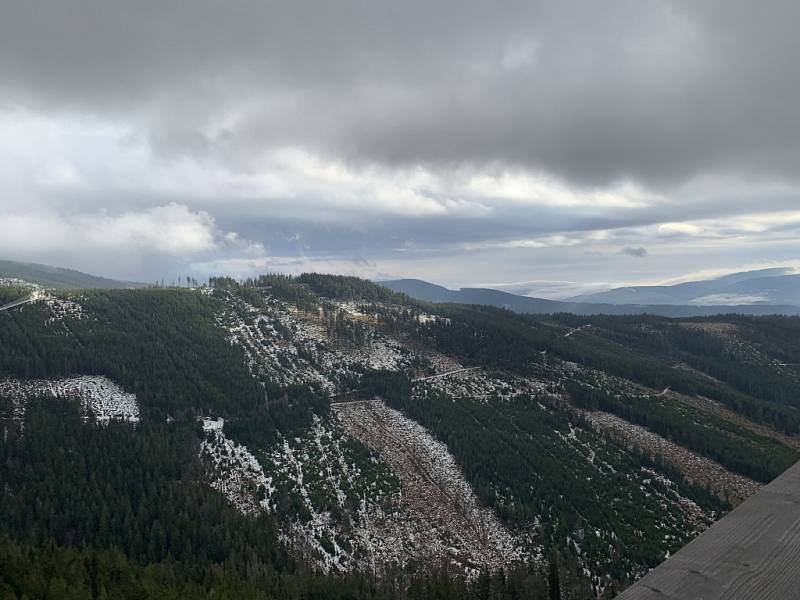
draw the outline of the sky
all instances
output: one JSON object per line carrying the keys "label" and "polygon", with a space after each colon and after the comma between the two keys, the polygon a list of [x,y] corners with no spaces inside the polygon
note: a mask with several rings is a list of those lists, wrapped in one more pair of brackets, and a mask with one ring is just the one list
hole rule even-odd
{"label": "sky", "polygon": [[145,281],[217,274],[247,276],[263,272],[337,272],[377,279],[416,277],[453,287],[485,285],[555,298],[613,285],[670,282],[765,266],[800,266],[800,18],[800,3],[791,1],[615,0],[608,2],[383,1],[109,0],[0,1],[0,258],[53,264],[118,278]]}

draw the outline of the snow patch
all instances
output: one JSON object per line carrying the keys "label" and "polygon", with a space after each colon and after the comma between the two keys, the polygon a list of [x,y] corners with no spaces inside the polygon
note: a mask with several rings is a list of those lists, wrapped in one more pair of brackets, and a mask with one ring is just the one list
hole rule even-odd
{"label": "snow patch", "polygon": [[139,406],[135,395],[127,392],[105,376],[83,376],[50,380],[40,379],[34,380],[0,379],[0,395],[8,397],[12,400],[14,417],[21,420],[24,416],[26,401],[32,398],[38,397],[61,398],[76,398],[80,400],[82,410],[86,416],[92,415],[99,421],[122,420],[135,423],[139,421]]}
{"label": "snow patch", "polygon": [[209,485],[224,495],[228,501],[244,514],[255,514],[261,509],[269,511],[272,507],[271,499],[275,489],[272,483],[272,478],[265,474],[261,465],[245,446],[238,444],[226,437],[223,430],[225,420],[207,418],[202,420],[205,437],[200,447],[200,456],[205,466]]}

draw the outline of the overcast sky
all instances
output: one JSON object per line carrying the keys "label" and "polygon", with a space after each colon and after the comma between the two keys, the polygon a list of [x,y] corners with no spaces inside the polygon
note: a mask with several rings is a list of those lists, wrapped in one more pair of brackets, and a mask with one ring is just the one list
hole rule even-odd
{"label": "overcast sky", "polygon": [[487,284],[558,297],[600,284],[660,282],[761,266],[800,264],[800,3],[788,0],[544,2],[403,1],[86,0],[0,1],[0,258],[44,262],[115,277],[149,281],[189,274],[324,271],[356,274],[373,278],[418,277],[451,286]]}

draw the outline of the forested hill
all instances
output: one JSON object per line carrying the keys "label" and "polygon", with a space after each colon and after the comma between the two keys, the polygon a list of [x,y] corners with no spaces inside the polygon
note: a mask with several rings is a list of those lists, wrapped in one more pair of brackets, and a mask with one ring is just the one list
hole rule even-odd
{"label": "forested hill", "polygon": [[34,263],[26,263],[4,260],[0,260],[0,280],[7,279],[16,279],[43,287],[50,288],[67,288],[76,289],[101,288],[106,289],[143,287],[143,284],[115,280],[85,273],[75,270]]}
{"label": "forested hill", "polygon": [[[296,277],[270,275],[243,282],[221,277],[200,288],[100,289],[43,292],[35,301],[0,313],[0,594],[12,598],[609,598],[654,567],[797,460],[800,439],[800,318],[728,316],[671,319],[651,316],[524,315],[497,308],[420,301],[357,278],[308,274]],[[18,288],[5,288],[3,298],[18,298]]]}

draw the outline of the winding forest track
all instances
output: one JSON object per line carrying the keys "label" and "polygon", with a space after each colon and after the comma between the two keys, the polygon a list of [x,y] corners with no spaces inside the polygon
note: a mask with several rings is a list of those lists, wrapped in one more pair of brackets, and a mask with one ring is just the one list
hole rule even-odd
{"label": "winding forest track", "polygon": [[422,382],[445,377],[447,376],[465,372],[482,369],[482,366],[474,366],[472,367],[464,367],[432,375],[414,378],[411,382]]}

